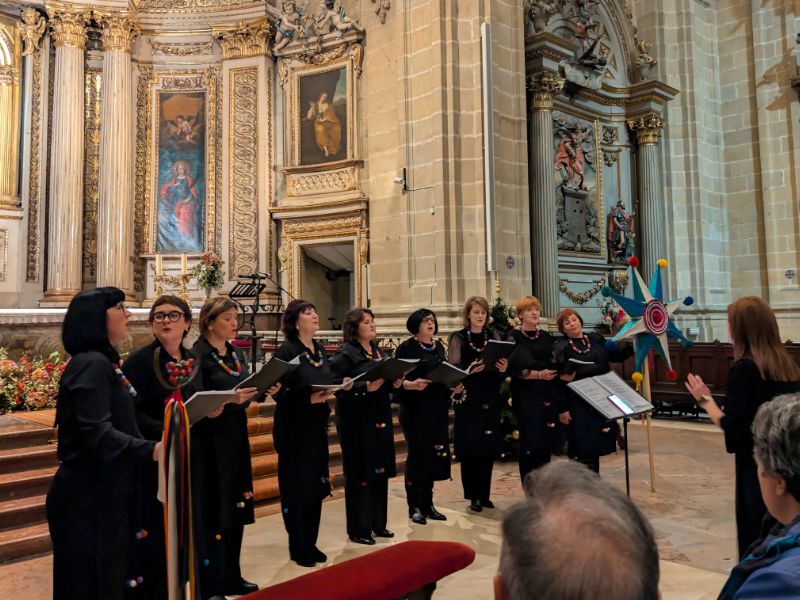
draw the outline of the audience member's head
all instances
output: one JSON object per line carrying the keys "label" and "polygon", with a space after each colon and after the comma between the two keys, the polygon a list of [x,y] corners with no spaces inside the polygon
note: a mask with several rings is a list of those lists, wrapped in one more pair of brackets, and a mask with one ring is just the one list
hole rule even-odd
{"label": "audience member's head", "polygon": [[787,524],[800,514],[800,394],[791,394],[778,397],[762,405],[758,410],[752,426],[754,441],[754,454],[758,469],[758,475],[762,496],[769,512],[782,524]]}
{"label": "audience member's head", "polygon": [[595,600],[602,598],[618,600],[657,600],[659,576],[658,552],[652,529],[645,518],[624,494],[578,463],[558,461],[531,473],[526,480],[527,498],[510,509],[503,519],[503,540],[499,572],[495,579],[495,597],[499,600]]}

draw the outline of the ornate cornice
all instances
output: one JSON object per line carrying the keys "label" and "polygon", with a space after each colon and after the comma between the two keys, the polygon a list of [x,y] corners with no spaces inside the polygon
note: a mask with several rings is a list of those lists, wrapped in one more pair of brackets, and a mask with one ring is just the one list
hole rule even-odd
{"label": "ornate cornice", "polygon": [[528,77],[528,88],[532,93],[531,109],[534,111],[547,111],[552,110],[554,96],[561,92],[565,83],[565,79],[557,76],[547,71]]}
{"label": "ornate cornice", "polygon": [[270,24],[265,17],[254,21],[248,22],[240,21],[233,29],[229,26],[212,28],[212,34],[219,42],[222,49],[224,59],[231,59],[265,55],[269,54],[268,40],[270,35]]}
{"label": "ornate cornice", "polygon": [[147,42],[153,50],[153,54],[175,56],[188,56],[196,54],[203,54],[212,49],[214,41],[182,43],[166,43],[160,42],[147,38]]}
{"label": "ornate cornice", "polygon": [[55,47],[66,46],[75,47],[85,51],[86,43],[86,23],[90,16],[90,12],[80,9],[71,9],[63,8],[59,5],[48,5],[47,9],[51,28],[53,33],[53,43]]}
{"label": "ornate cornice", "polygon": [[135,15],[131,13],[106,14],[95,11],[95,16],[102,27],[103,45],[103,50],[120,50],[127,53],[131,53],[134,40],[138,35],[140,31]]}
{"label": "ornate cornice", "polygon": [[628,127],[637,134],[637,140],[640,145],[651,144],[656,144],[659,142],[661,130],[663,129],[665,122],[660,114],[654,112],[641,116],[637,119],[629,119],[627,122]]}
{"label": "ornate cornice", "polygon": [[20,32],[20,36],[24,44],[24,49],[21,56],[31,55],[39,49],[40,42],[46,27],[46,21],[39,12],[29,6],[23,10],[21,16],[22,20],[18,25]]}

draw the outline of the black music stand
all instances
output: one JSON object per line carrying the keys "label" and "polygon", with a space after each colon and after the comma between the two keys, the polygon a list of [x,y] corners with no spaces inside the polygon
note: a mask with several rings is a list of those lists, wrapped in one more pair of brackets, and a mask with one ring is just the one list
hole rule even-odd
{"label": "black music stand", "polygon": [[[256,273],[249,277],[250,281],[245,282],[239,281],[230,292],[229,296],[237,305],[241,311],[242,319],[242,328],[249,326],[251,332],[248,338],[251,343],[251,372],[255,373],[258,360],[258,341],[262,337],[257,334],[256,320],[260,307],[260,296],[266,287],[266,284],[262,283],[263,274]],[[247,304],[247,300],[252,300],[252,303]]]}

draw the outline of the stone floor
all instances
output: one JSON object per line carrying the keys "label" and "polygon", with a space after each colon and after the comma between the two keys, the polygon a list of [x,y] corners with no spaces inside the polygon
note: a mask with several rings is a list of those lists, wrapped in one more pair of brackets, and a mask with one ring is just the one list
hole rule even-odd
{"label": "stone floor", "polygon": [[[630,425],[631,495],[649,518],[657,534],[661,557],[661,587],[664,600],[713,600],[724,583],[727,573],[735,562],[735,529],[733,517],[733,469],[731,457],[725,453],[721,434],[711,426],[655,422],[652,431],[656,470],[656,492],[651,494],[645,428],[637,423]],[[436,506],[449,517],[447,522],[412,527],[406,516],[402,480],[396,479],[390,485],[390,528],[398,534],[392,542],[382,541],[375,547],[365,547],[348,542],[345,533],[344,500],[332,500],[324,505],[319,547],[336,563],[361,555],[384,544],[411,539],[462,541],[476,549],[478,557],[470,567],[441,581],[435,599],[492,598],[492,579],[497,567],[500,544],[500,522],[503,510],[522,497],[516,463],[498,463],[494,472],[493,499],[498,508],[477,514],[469,513],[461,496],[457,464],[453,468],[454,481],[437,483],[435,494]],[[242,560],[243,576],[263,586],[276,583],[309,572],[289,561],[286,537],[279,514],[260,518],[246,530]],[[0,598],[14,596],[34,600],[50,599],[50,556],[0,566]],[[621,452],[603,459],[601,473],[608,480],[625,489],[624,456]]]}

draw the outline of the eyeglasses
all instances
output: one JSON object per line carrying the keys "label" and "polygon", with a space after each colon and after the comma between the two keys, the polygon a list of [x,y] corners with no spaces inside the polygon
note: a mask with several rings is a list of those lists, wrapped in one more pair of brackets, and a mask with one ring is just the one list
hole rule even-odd
{"label": "eyeglasses", "polygon": [[169,312],[157,312],[153,314],[153,321],[160,324],[167,321],[172,322],[177,322],[184,316],[182,312],[178,311],[171,311]]}
{"label": "eyeglasses", "polygon": [[120,302],[116,304],[113,308],[121,310],[123,312],[127,312],[127,309],[125,305],[121,300]]}
{"label": "eyeglasses", "polygon": [[429,324],[427,323],[435,324],[435,322],[436,322],[434,317],[430,315],[422,319],[421,323],[424,324]]}

